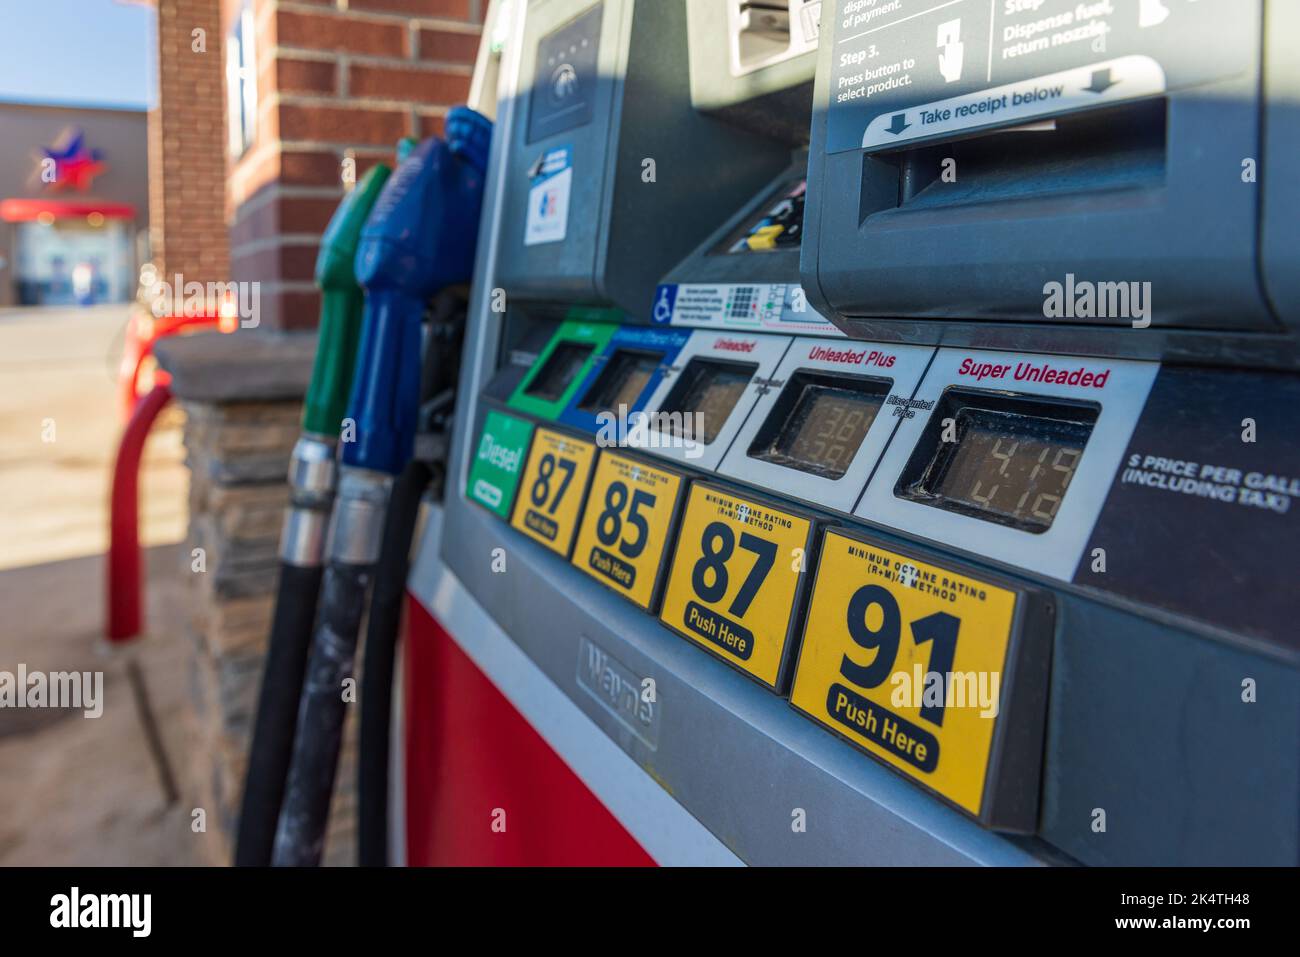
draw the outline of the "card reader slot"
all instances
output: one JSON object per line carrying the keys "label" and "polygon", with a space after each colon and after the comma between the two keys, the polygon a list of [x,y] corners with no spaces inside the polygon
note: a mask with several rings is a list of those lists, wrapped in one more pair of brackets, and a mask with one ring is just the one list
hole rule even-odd
{"label": "card reader slot", "polygon": [[859,224],[869,228],[872,217],[994,203],[1006,203],[1061,196],[1158,189],[1164,185],[1167,138],[1167,102],[1162,98],[1135,102],[1108,109],[1056,118],[1054,129],[995,132],[891,153],[864,155]]}
{"label": "card reader slot", "polygon": [[733,0],[737,4],[736,28],[737,58],[742,69],[747,71],[755,69],[786,54],[791,46],[790,21],[790,11],[786,0]]}

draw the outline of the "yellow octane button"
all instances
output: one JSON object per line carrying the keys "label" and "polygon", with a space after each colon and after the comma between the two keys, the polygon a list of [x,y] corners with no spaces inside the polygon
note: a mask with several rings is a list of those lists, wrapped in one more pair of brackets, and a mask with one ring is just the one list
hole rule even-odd
{"label": "yellow octane button", "polygon": [[993,743],[1003,700],[1009,648],[1016,612],[1017,592],[877,546],[853,534],[829,530],[825,534],[790,699],[792,706],[973,814],[980,816]]}
{"label": "yellow octane button", "polygon": [[715,486],[696,483],[691,487],[660,617],[665,625],[777,691],[783,690],[789,670],[791,637],[806,575],[806,558],[813,528],[812,518],[752,497],[737,495]]}
{"label": "yellow octane button", "polygon": [[567,558],[577,529],[583,502],[596,454],[596,445],[550,429],[539,429],[535,434],[521,482],[511,523],[513,527]]}
{"label": "yellow octane button", "polygon": [[685,485],[681,473],[653,466],[623,453],[604,451],[598,460],[572,561],[574,565],[647,610],[652,608],[665,568],[668,546]]}

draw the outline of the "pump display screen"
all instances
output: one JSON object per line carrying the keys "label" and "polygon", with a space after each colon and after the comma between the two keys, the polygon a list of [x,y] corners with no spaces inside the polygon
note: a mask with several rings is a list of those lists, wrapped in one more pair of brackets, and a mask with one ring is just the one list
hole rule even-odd
{"label": "pump display screen", "polygon": [[750,382],[758,365],[718,360],[697,359],[691,360],[663,404],[660,413],[669,413],[670,432],[680,435],[687,416],[691,417],[689,432],[691,436],[707,445],[713,442]]}
{"label": "pump display screen", "polygon": [[560,342],[555,347],[541,368],[535,375],[525,390],[525,395],[548,401],[556,401],[563,395],[580,371],[593,350],[593,345],[575,342]]}
{"label": "pump display screen", "polygon": [[[950,389],[925,432],[916,452],[929,449],[918,469],[918,455],[914,453],[895,491],[902,497],[1035,533],[1043,533],[1052,525],[1076,471],[1099,412],[1097,406],[1013,397],[984,397],[971,401]],[[942,419],[951,418],[955,439],[942,442]]]}
{"label": "pump display screen", "polygon": [[843,476],[851,464],[888,394],[890,381],[852,376],[799,372],[791,377],[747,453],[752,457],[835,480]]}
{"label": "pump display screen", "polygon": [[579,410],[594,414],[606,411],[618,411],[619,406],[634,407],[650,379],[664,358],[664,353],[621,349],[614,352],[579,405]]}

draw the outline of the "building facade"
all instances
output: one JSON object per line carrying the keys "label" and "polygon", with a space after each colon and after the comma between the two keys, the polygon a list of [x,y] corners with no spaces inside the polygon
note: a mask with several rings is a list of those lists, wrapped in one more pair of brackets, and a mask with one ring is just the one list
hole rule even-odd
{"label": "building facade", "polygon": [[70,107],[19,103],[0,103],[0,270],[0,306],[122,302],[135,296],[139,266],[149,257],[148,233],[149,211],[146,112],[138,110]]}
{"label": "building facade", "polygon": [[[422,139],[440,132],[449,107],[465,102],[488,0],[220,0],[225,101],[230,280],[260,283],[262,323],[272,328],[312,328],[318,323],[319,299],[312,278],[321,233],[345,191],[374,163],[393,163],[397,140],[408,136]],[[166,3],[160,7],[160,36],[166,29]],[[203,0],[179,0],[184,7],[197,7]]]}

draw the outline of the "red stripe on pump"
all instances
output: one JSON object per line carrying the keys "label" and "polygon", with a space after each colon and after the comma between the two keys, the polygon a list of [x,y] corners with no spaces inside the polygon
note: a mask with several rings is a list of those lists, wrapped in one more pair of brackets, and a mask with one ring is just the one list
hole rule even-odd
{"label": "red stripe on pump", "polygon": [[406,658],[406,802],[408,863],[415,866],[653,866],[652,858],[418,601],[408,595]]}

